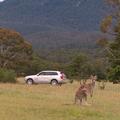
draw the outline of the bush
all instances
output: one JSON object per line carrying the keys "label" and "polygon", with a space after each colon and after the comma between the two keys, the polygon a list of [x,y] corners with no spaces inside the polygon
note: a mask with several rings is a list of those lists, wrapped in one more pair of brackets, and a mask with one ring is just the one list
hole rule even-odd
{"label": "bush", "polygon": [[120,82],[120,65],[118,65],[114,67],[109,70],[108,74],[108,78],[109,78],[111,82],[116,83]]}
{"label": "bush", "polygon": [[1,69],[0,70],[0,82],[5,83],[15,83],[16,81],[16,74],[13,70]]}

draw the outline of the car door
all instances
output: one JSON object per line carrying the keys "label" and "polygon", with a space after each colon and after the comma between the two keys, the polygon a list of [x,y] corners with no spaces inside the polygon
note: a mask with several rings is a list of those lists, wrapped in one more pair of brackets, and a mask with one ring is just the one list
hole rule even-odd
{"label": "car door", "polygon": [[48,80],[49,76],[47,73],[48,72],[43,72],[39,73],[39,74],[37,79],[38,83],[49,83],[49,78]]}

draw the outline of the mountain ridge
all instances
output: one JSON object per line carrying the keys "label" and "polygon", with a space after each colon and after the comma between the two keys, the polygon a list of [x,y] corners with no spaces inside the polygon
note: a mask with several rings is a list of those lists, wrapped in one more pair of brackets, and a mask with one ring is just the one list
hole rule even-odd
{"label": "mountain ridge", "polygon": [[[7,22],[11,21],[15,22],[20,22],[25,25],[26,24],[36,24],[49,25],[61,27],[61,24],[65,29],[66,25],[70,30],[70,28],[76,30],[81,31],[86,30],[84,31],[91,30],[98,30],[99,22],[99,21],[103,15],[103,5],[102,1],[98,1],[94,0],[90,1],[91,0],[84,0],[86,1],[80,4],[82,5],[77,6],[78,4],[81,0],[74,0],[76,1],[70,0],[52,0],[52,3],[51,0],[26,0],[28,1],[20,0],[6,0],[6,1],[0,4],[0,14],[1,20],[3,20]],[[19,28],[19,23],[18,26]]]}
{"label": "mountain ridge", "polygon": [[[82,41],[86,41],[89,39],[88,45],[89,44],[90,44],[98,38],[93,36],[100,36],[98,32],[93,32],[95,31],[99,31],[99,24],[101,20],[104,15],[104,9],[103,0],[99,1],[93,0],[92,1],[88,0],[51,0],[26,0],[28,1],[22,0],[5,0],[4,2],[0,3],[0,26],[3,27],[13,29],[19,32],[27,39],[32,43],[34,48],[41,48],[41,46],[39,45],[43,45],[46,49],[45,42],[49,44],[51,48],[57,48],[69,46],[71,44],[76,44],[75,46],[78,44],[84,44],[86,43]],[[57,46],[52,46],[54,42],[58,42]],[[75,34],[73,35],[69,35],[73,33]],[[45,36],[49,36],[46,38],[45,40]],[[44,37],[43,35],[44,32]],[[78,38],[75,37],[77,36]]]}

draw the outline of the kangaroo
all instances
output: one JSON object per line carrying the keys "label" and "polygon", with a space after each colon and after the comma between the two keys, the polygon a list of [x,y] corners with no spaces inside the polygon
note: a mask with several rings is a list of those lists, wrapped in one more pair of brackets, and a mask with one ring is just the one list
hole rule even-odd
{"label": "kangaroo", "polygon": [[88,94],[90,94],[91,98],[93,96],[93,92],[95,85],[96,79],[97,81],[97,76],[90,76],[91,83],[85,84],[85,86],[87,90]]}
{"label": "kangaroo", "polygon": [[87,103],[87,90],[84,85],[81,85],[77,91],[76,90],[75,99],[75,105],[79,99],[80,102],[80,106],[82,104],[83,100],[84,99]]}
{"label": "kangaroo", "polygon": [[75,103],[76,105],[78,99],[80,102],[81,105],[83,100],[83,98],[86,102],[87,104],[87,97],[89,93],[92,98],[93,94],[93,90],[95,86],[95,82],[97,78],[97,76],[91,76],[90,78],[92,82],[87,84],[85,81],[82,85],[81,83],[81,85],[77,91],[76,90],[75,97]]}

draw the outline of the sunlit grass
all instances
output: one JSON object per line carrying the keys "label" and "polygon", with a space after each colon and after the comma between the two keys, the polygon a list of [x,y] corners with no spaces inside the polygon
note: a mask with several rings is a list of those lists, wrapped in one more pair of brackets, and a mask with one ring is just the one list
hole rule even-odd
{"label": "sunlit grass", "polygon": [[79,86],[79,83],[68,84],[60,86],[40,85],[35,85],[29,86],[25,84],[24,85],[23,79],[19,79],[19,83],[17,84],[0,84],[0,120],[120,120],[120,85],[115,85],[108,83],[105,90],[99,90],[97,86],[96,84],[96,86],[93,98],[89,98],[88,101],[91,105],[89,106],[85,106],[75,105],[73,104],[74,100],[74,96],[75,92]]}

